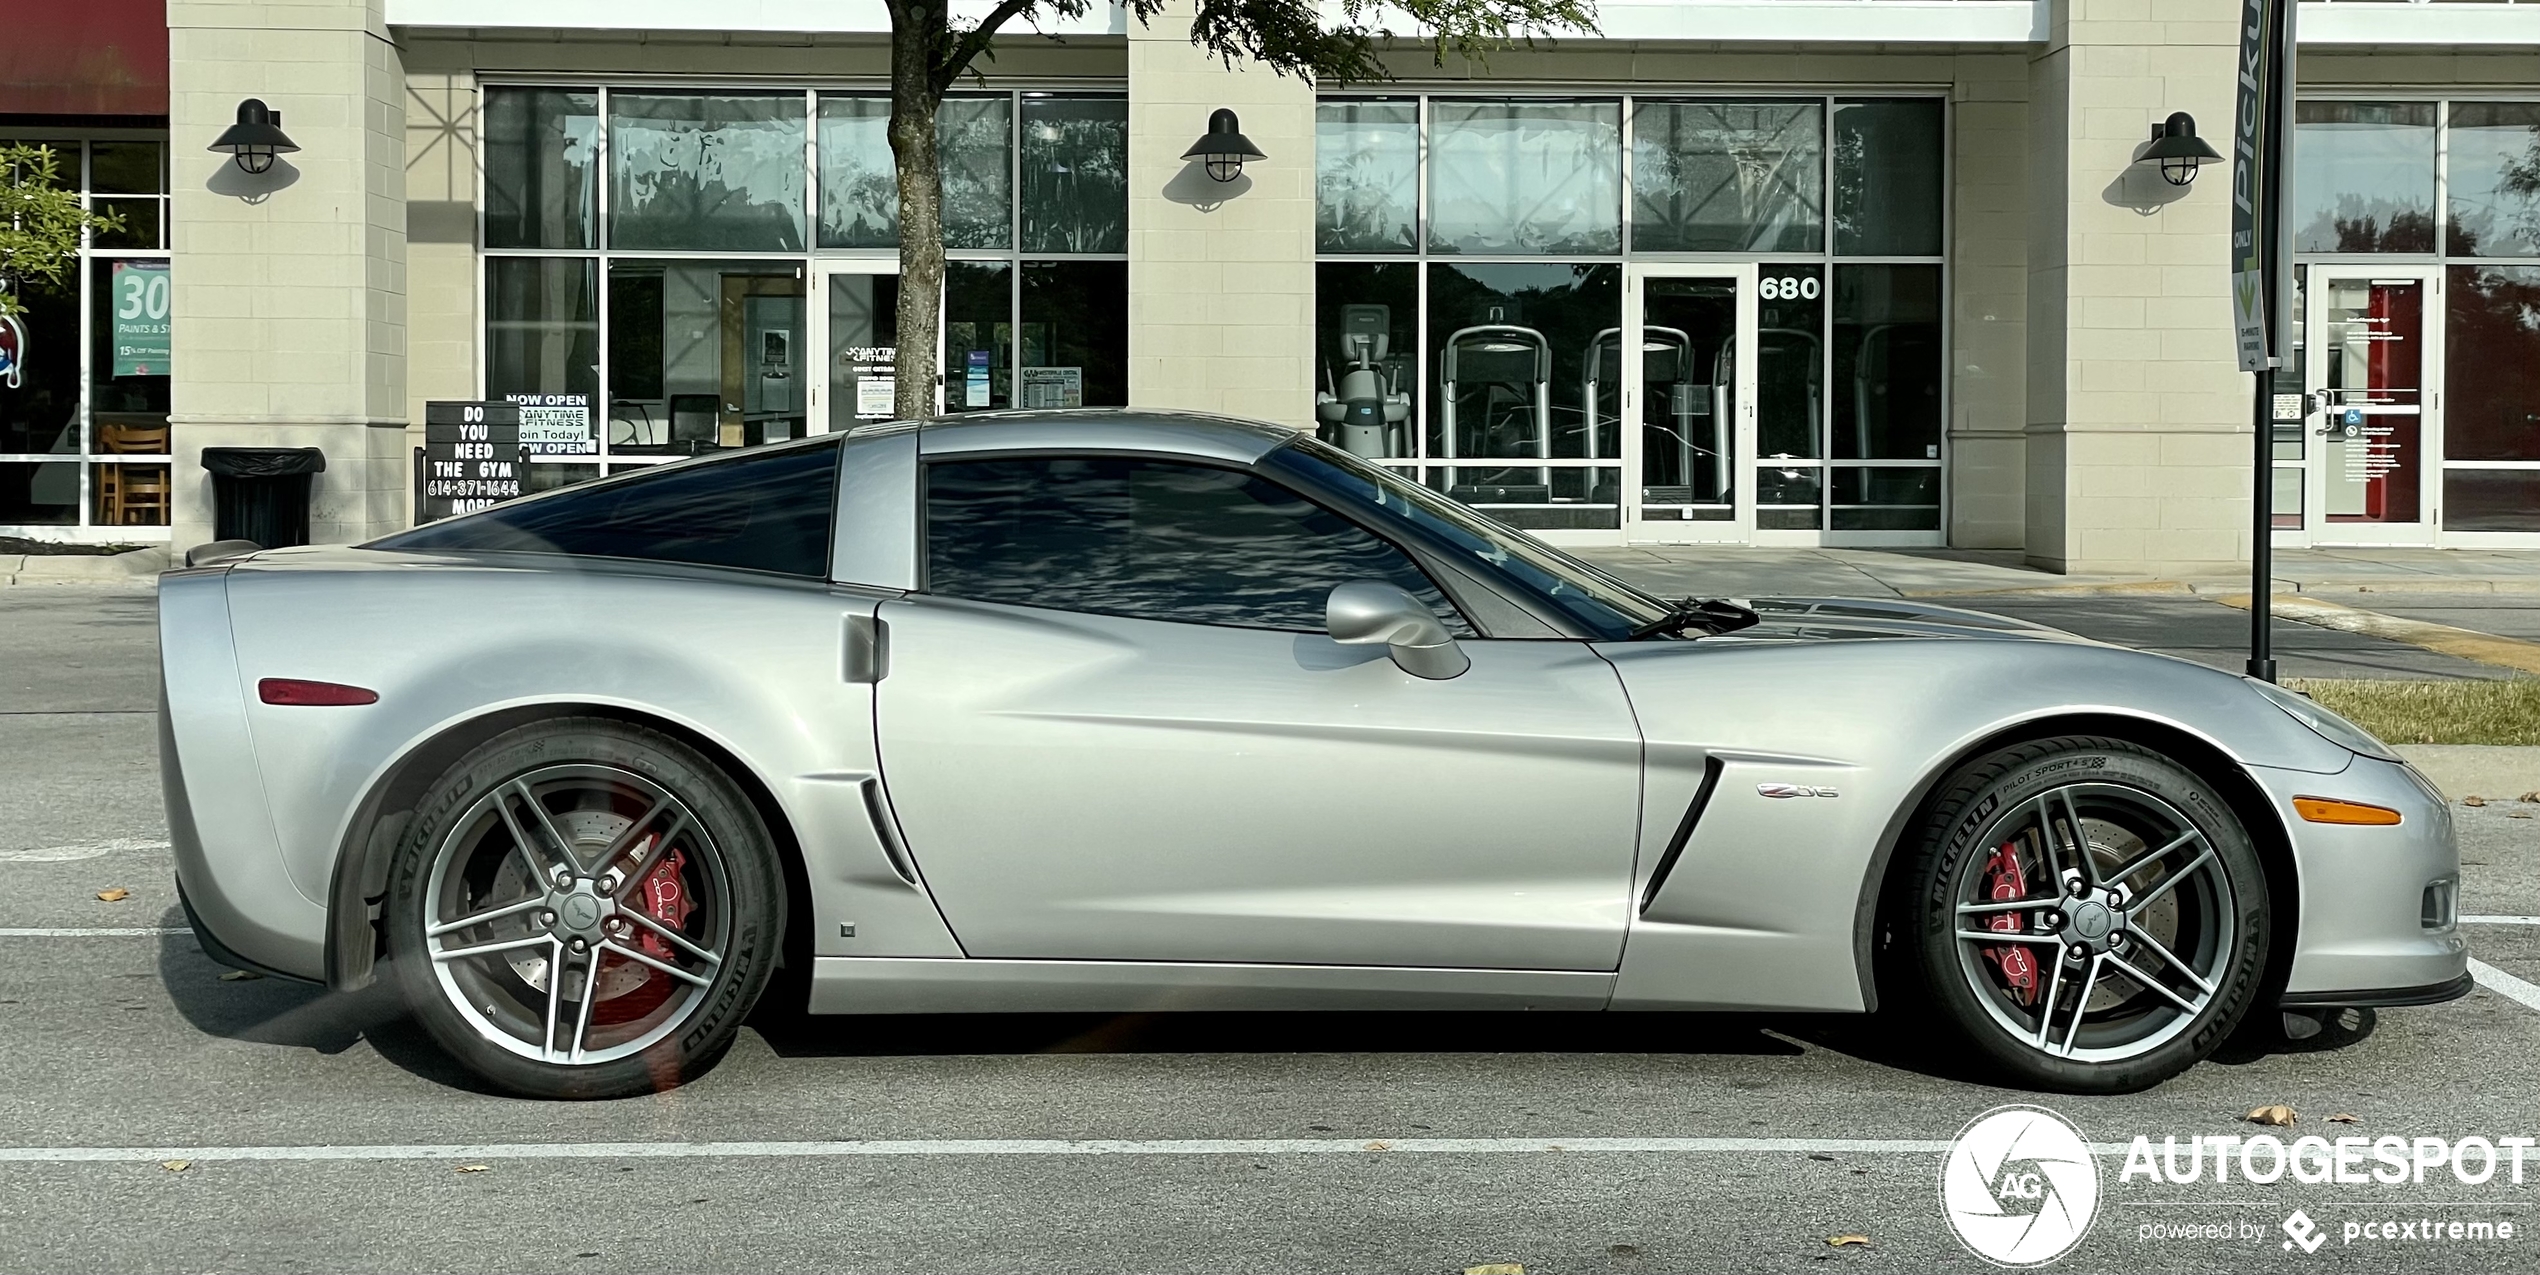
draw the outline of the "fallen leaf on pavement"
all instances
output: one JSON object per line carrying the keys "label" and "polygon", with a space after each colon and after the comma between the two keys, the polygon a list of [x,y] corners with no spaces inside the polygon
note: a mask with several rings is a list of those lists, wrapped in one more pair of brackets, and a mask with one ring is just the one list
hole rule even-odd
{"label": "fallen leaf on pavement", "polygon": [[454,1171],[461,1174],[488,1172],[489,1166],[482,1164],[467,1164],[457,1166]]}
{"label": "fallen leaf on pavement", "polygon": [[98,892],[95,897],[100,901],[107,902],[119,902],[129,897],[131,892],[127,889],[122,887],[115,887]]}
{"label": "fallen leaf on pavement", "polygon": [[1463,1275],[1524,1275],[1524,1267],[1518,1263],[1491,1263],[1464,1268]]}
{"label": "fallen leaf on pavement", "polygon": [[2476,807],[2482,807],[2489,803],[2485,798],[2475,795],[2470,795],[2462,798],[2462,805]]}
{"label": "fallen leaf on pavement", "polygon": [[1830,1162],[1836,1160],[1836,1156],[1830,1153],[1814,1152],[1808,1153],[1807,1158],[1814,1161],[1821,1161]]}
{"label": "fallen leaf on pavement", "polygon": [[2253,1109],[2243,1118],[2246,1122],[2272,1126],[2291,1126],[2297,1122],[2298,1116],[2294,1109],[2285,1104],[2269,1104]]}
{"label": "fallen leaf on pavement", "polygon": [[1826,1242],[1830,1247],[1859,1246],[1871,1246],[1871,1238],[1864,1234],[1843,1234],[1828,1237]]}
{"label": "fallen leaf on pavement", "polygon": [[1390,1143],[1381,1140],[1365,1143],[1363,1149],[1369,1151],[1384,1151],[1392,1149]]}
{"label": "fallen leaf on pavement", "polygon": [[2330,1122],[2348,1124],[2354,1124],[2359,1123],[2359,1118],[2349,1113],[2336,1113],[2327,1118]]}
{"label": "fallen leaf on pavement", "polygon": [[261,979],[265,976],[259,972],[250,970],[232,970],[219,975],[221,981],[248,981]]}
{"label": "fallen leaf on pavement", "polygon": [[2540,804],[2540,789],[2522,794],[2517,800],[2524,803]]}
{"label": "fallen leaf on pavement", "polygon": [[2509,818],[2520,819],[2530,819],[2534,817],[2530,812],[2512,811],[2507,813]]}
{"label": "fallen leaf on pavement", "polygon": [[183,1172],[190,1168],[190,1160],[173,1159],[159,1162],[161,1169],[172,1172]]}

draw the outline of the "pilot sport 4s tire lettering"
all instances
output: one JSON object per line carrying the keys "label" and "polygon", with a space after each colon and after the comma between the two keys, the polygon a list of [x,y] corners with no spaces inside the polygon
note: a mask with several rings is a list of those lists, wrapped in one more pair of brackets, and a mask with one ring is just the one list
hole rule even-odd
{"label": "pilot sport 4s tire lettering", "polygon": [[406,1001],[437,1042],[460,1063],[499,1089],[537,1097],[604,1098],[668,1089],[700,1074],[720,1059],[769,981],[784,933],[784,896],[772,838],[749,798],[713,762],[669,735],[610,719],[579,717],[532,722],[473,749],[432,784],[395,853],[384,915],[391,966]]}
{"label": "pilot sport 4s tire lettering", "polygon": [[2128,1093],[2158,1084],[2210,1054],[2250,1010],[2264,976],[2271,939],[2267,881],[2250,836],[2215,787],[2170,758],[2128,741],[2064,736],[2022,744],[1968,763],[1945,780],[1905,846],[1901,901],[1891,913],[1889,968],[1902,975],[1915,1010],[1937,1020],[1978,1069],[2010,1084],[2077,1093]]}

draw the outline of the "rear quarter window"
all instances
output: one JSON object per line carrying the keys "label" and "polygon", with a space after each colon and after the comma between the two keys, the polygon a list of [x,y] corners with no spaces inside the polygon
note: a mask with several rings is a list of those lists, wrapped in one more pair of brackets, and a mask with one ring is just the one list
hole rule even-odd
{"label": "rear quarter window", "polygon": [[373,542],[371,548],[396,550],[529,552],[646,560],[749,570],[816,579],[828,577],[840,439],[832,437],[797,445],[782,445],[570,488],[417,528]]}

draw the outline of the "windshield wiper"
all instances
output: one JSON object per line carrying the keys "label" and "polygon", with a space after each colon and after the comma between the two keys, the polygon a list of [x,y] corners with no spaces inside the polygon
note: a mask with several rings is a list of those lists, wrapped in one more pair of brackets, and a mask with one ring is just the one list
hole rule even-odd
{"label": "windshield wiper", "polygon": [[1686,599],[1672,605],[1667,615],[1632,629],[1626,640],[1642,640],[1662,634],[1680,633],[1687,629],[1699,629],[1706,635],[1716,635],[1735,631],[1760,623],[1760,618],[1754,611],[1730,601],[1720,599],[1706,600]]}

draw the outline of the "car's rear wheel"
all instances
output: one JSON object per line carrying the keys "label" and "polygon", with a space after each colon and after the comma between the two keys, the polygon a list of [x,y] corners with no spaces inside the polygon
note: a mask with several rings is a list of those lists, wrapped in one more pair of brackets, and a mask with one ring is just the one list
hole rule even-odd
{"label": "car's rear wheel", "polygon": [[781,878],[767,829],[746,796],[710,760],[666,734],[607,719],[570,717],[525,725],[478,746],[437,779],[423,799],[392,864],[385,914],[390,959],[405,999],[436,1040],[465,1067],[502,1089],[530,1096],[599,1098],[665,1089],[701,1074],[723,1055],[769,978],[784,928]]}
{"label": "car's rear wheel", "polygon": [[2070,737],[2031,742],[1978,759],[1944,781],[1922,826],[1906,870],[1909,964],[1929,1007],[1961,1039],[1984,1071],[2021,1085],[2074,1092],[2127,1092],[2157,1084],[2209,1055],[2248,1012],[2264,974],[2270,939],[2266,876],[2246,829],[2213,786],[2170,758],[2122,740]]}

